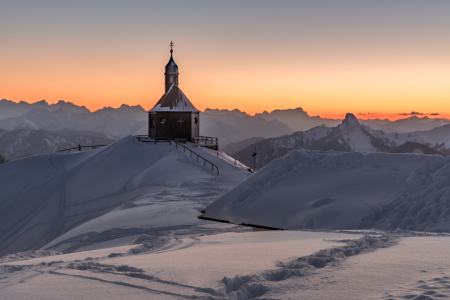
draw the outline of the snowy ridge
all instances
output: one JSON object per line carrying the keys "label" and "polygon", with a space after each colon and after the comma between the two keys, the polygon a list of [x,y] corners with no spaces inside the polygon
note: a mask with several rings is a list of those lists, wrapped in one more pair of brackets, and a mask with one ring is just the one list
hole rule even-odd
{"label": "snowy ridge", "polygon": [[367,228],[393,229],[400,228],[412,230],[441,231],[450,231],[450,209],[445,209],[450,188],[444,183],[450,175],[450,158],[411,154],[359,153],[355,152],[347,153],[295,150],[283,158],[274,161],[206,208],[205,217],[229,220],[236,224],[245,223],[289,229],[300,229],[305,228],[326,229]]}

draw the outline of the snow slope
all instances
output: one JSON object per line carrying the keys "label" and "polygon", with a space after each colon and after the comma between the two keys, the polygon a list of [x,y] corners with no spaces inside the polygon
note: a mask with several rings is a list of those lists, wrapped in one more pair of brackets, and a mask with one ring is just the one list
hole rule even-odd
{"label": "snow slope", "polygon": [[[58,244],[58,251],[71,251],[94,244],[99,244],[115,239],[140,235],[155,231],[165,232],[205,224],[196,218],[199,210],[249,176],[243,167],[235,166],[227,156],[223,154],[219,157],[190,145],[194,150],[219,167],[220,175],[213,171],[201,161],[197,161],[181,148],[177,149],[174,144],[162,143],[157,144],[140,142],[134,137],[128,137],[106,147],[79,153],[58,153],[39,155],[10,162],[0,165],[0,250],[0,254],[12,253],[32,249],[37,249],[66,233],[65,237],[73,239],[64,243],[65,238],[61,238],[52,245]],[[126,246],[129,241],[122,241]],[[102,220],[94,220],[102,216]]]}
{"label": "snow slope", "polygon": [[371,153],[366,154],[354,152],[349,153],[295,150],[281,159],[275,160],[222,197],[207,207],[205,217],[229,220],[237,224],[246,223],[289,229],[314,228],[328,229],[369,228],[391,229],[402,228],[413,230],[436,231],[450,231],[450,207],[448,203],[450,188],[447,181],[450,176],[450,158],[431,155]]}
{"label": "snow slope", "polygon": [[[171,240],[140,254],[134,254],[128,246],[31,259],[23,261],[9,262],[0,267],[0,294],[3,299],[69,299],[73,298],[94,299],[231,299],[250,299],[258,294],[263,295],[265,289],[263,283],[247,290],[252,297],[233,297],[238,290],[245,290],[246,279],[269,270],[266,275],[277,274],[276,262],[287,261],[294,257],[310,255],[321,249],[343,245],[331,239],[357,239],[361,235],[337,233],[294,232],[262,232],[228,233]],[[77,289],[70,288],[75,285]]]}
{"label": "snow slope", "polygon": [[[450,240],[449,236],[402,236],[377,234],[360,238],[362,234],[338,233],[334,232],[274,231],[268,232],[229,233],[172,240],[162,243],[160,238],[139,246],[128,246],[31,259],[22,261],[11,261],[0,266],[0,297],[6,300],[26,299],[35,300],[78,299],[200,299],[208,300],[291,299],[441,299],[450,297],[450,268],[448,264]],[[143,248],[148,249],[143,252],[135,251]]]}

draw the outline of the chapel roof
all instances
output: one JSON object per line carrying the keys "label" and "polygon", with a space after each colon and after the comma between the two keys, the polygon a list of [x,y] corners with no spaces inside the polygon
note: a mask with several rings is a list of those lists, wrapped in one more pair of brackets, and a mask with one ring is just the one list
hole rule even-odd
{"label": "chapel roof", "polygon": [[179,87],[173,84],[166,94],[165,93],[157,103],[149,112],[199,112],[189,100]]}

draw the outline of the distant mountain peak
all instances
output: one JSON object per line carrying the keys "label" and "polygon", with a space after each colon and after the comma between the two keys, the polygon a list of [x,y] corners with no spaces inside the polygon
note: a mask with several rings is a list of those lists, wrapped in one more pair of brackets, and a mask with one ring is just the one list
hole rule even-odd
{"label": "distant mountain peak", "polygon": [[44,104],[48,105],[47,101],[44,99],[45,100],[41,100],[34,103],[32,104]]}
{"label": "distant mountain peak", "polygon": [[345,118],[342,123],[343,126],[346,127],[357,127],[361,126],[361,125],[356,117],[351,113],[347,113]]}

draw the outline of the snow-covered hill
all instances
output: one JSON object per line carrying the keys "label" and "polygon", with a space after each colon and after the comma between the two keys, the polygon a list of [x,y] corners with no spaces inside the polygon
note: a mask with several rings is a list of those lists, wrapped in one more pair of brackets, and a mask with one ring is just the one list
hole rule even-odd
{"label": "snow-covered hill", "polygon": [[54,240],[48,247],[54,247],[61,251],[73,251],[80,248],[97,244],[101,247],[105,247],[105,242],[121,238],[124,245],[143,233],[166,235],[168,231],[176,232],[190,227],[200,226],[197,231],[207,230],[201,227],[204,223],[196,218],[199,210],[249,176],[249,172],[222,153],[219,157],[209,151],[187,145],[220,168],[220,175],[205,162],[193,156],[172,144],[164,143],[153,144],[140,142],[134,137],[128,137],[104,148],[76,153],[57,153],[40,155],[9,162],[0,166],[0,254],[11,253],[33,249],[38,249]]}
{"label": "snow-covered hill", "polygon": [[269,163],[273,160],[284,156],[292,150],[300,147],[308,150],[337,151],[349,152],[353,151],[362,152],[388,152],[392,151],[397,152],[401,150],[405,152],[411,152],[415,150],[407,147],[398,147],[404,144],[410,142],[418,143],[422,144],[421,148],[424,153],[440,152],[444,154],[448,154],[450,150],[450,125],[446,125],[426,131],[419,131],[407,133],[386,133],[380,130],[375,130],[367,126],[360,123],[353,114],[347,114],[345,118],[339,126],[330,128],[325,126],[319,126],[304,132],[297,132],[291,135],[267,139],[256,143],[232,155],[235,158],[247,165],[254,162],[252,156],[256,145],[258,149],[258,160],[257,167],[261,168]]}
{"label": "snow-covered hill", "polygon": [[348,153],[295,150],[283,158],[274,161],[206,208],[205,217],[228,220],[237,224],[245,223],[289,229],[332,229],[365,228],[393,229],[400,228],[411,230],[438,231],[450,231],[450,207],[448,203],[450,192],[448,181],[450,174],[450,158],[436,155],[402,154],[370,153],[366,154],[355,152]]}

